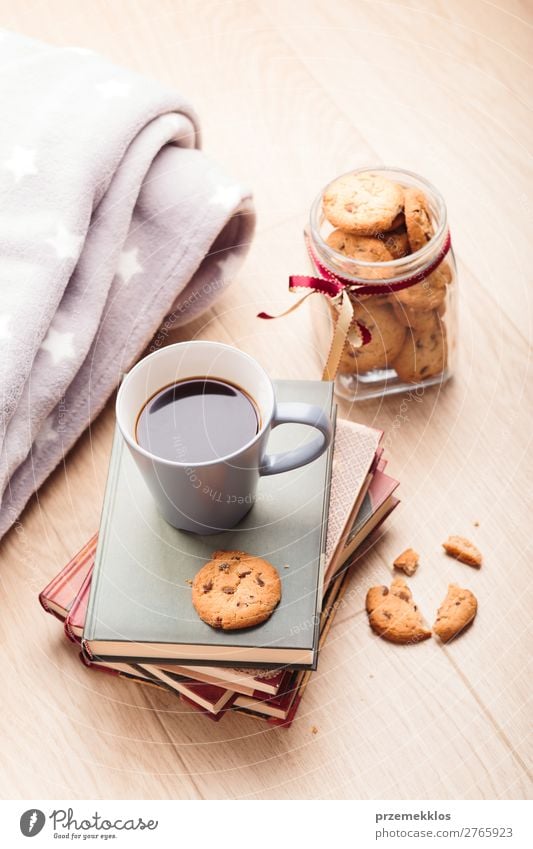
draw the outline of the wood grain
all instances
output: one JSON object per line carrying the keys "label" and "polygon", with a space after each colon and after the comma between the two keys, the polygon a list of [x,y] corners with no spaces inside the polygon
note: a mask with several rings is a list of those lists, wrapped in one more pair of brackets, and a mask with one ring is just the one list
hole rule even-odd
{"label": "wood grain", "polygon": [[[356,405],[341,404],[342,415],[386,429],[390,472],[400,479],[402,503],[384,531],[354,569],[347,595],[293,729],[284,732],[235,715],[216,725],[184,709],[172,696],[83,669],[56,622],[39,611],[35,594],[94,531],[98,523],[113,428],[112,402],[36,496],[0,548],[1,637],[5,678],[1,717],[4,760],[0,792],[8,798],[526,798],[531,792],[527,674],[531,596],[531,381],[530,377],[532,200],[529,154],[531,14],[527,4],[514,0],[502,8],[482,0],[416,3],[373,0],[220,1],[128,0],[0,2],[0,25],[55,43],[89,47],[184,91],[201,115],[205,149],[254,190],[260,225],[246,265],[215,309],[168,339],[208,338],[231,342],[256,356],[274,377],[319,378],[330,329],[324,305],[317,299],[286,320],[261,323],[254,317],[259,309],[280,310],[289,304],[286,277],[308,267],[300,233],[311,201],[324,182],[352,166],[379,161],[414,169],[435,182],[446,196],[460,269],[461,302],[460,353],[455,379],[443,388]],[[393,647],[370,633],[363,607],[367,586],[390,580],[392,557],[409,544],[421,552],[422,564],[410,586],[429,622],[452,580],[472,588],[480,602],[475,626],[449,647],[432,640],[415,647]],[[439,544],[451,532],[473,537],[486,556],[479,573],[446,557]]]}

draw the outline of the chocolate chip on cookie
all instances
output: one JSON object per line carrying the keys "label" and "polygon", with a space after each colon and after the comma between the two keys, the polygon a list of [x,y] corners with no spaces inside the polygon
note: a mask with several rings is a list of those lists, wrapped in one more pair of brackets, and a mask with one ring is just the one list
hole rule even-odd
{"label": "chocolate chip on cookie", "polygon": [[438,610],[436,620],[433,626],[434,633],[445,643],[452,639],[465,629],[475,618],[477,611],[477,599],[469,589],[463,589],[456,584],[450,584],[445,598]]}
{"label": "chocolate chip on cookie", "polygon": [[397,644],[404,644],[415,643],[428,639],[431,635],[431,631],[425,626],[421,615],[417,607],[414,603],[409,589],[402,578],[395,578],[392,582],[390,589],[384,586],[378,586],[370,588],[366,597],[366,607],[370,625],[373,631],[384,639]]}
{"label": "chocolate chip on cookie", "polygon": [[482,563],[482,555],[478,548],[470,541],[464,537],[452,535],[442,544],[447,554],[464,563],[479,568]]}
{"label": "chocolate chip on cookie", "polygon": [[227,630],[233,630],[251,627],[266,621],[271,615],[281,598],[281,583],[277,570],[271,564],[259,557],[238,551],[215,551],[211,560],[200,569],[193,580],[192,593],[193,604],[200,618],[212,627]]}
{"label": "chocolate chip on cookie", "polygon": [[359,174],[353,173],[340,177],[327,187],[323,196],[323,208],[325,216],[332,225],[346,232],[369,236],[374,236],[385,230],[391,229],[393,223],[403,208],[403,187],[376,173],[366,172]]}

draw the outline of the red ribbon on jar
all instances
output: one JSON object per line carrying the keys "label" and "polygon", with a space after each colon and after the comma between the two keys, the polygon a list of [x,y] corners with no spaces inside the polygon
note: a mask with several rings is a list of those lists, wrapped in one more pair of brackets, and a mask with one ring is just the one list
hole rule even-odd
{"label": "red ribbon on jar", "polygon": [[363,282],[359,283],[335,274],[322,264],[312,249],[307,232],[305,236],[306,246],[313,264],[322,276],[294,275],[289,276],[289,291],[293,293],[300,289],[308,289],[307,294],[285,311],[276,316],[261,311],[257,317],[264,319],[272,319],[285,316],[297,309],[310,296],[317,293],[336,300],[339,308],[332,340],[322,377],[323,380],[331,380],[335,378],[342,354],[350,329],[358,328],[358,343],[354,347],[360,347],[371,341],[372,335],[366,326],[354,320],[354,312],[351,298],[345,294],[351,292],[357,295],[379,295],[393,293],[420,283],[431,275],[443,261],[451,247],[451,237],[449,231],[445,237],[441,248],[433,260],[423,270],[400,280],[376,284]]}

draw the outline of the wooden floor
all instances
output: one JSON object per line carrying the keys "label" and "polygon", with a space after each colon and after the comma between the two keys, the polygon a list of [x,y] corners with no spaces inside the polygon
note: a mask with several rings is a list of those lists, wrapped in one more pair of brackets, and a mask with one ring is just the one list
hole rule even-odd
{"label": "wooden floor", "polygon": [[[460,355],[454,382],[415,399],[401,396],[342,409],[344,415],[386,429],[391,472],[401,480],[401,503],[380,540],[352,575],[347,605],[337,619],[294,726],[288,732],[232,715],[217,724],[190,714],[170,696],[84,670],[57,623],[39,609],[36,593],[97,528],[113,428],[111,404],[38,494],[0,548],[3,762],[0,792],[6,798],[522,798],[531,793],[528,741],[528,632],[532,610],[531,567],[531,296],[532,180],[527,148],[530,114],[531,4],[517,0],[404,0],[243,0],[92,0],[0,0],[0,25],[58,44],[85,46],[175,86],[189,97],[201,115],[205,149],[254,190],[259,220],[257,237],[238,279],[213,311],[172,339],[196,337],[229,341],[254,354],[274,377],[320,377],[329,329],[320,298],[288,319],[262,323],[254,317],[259,309],[280,310],[290,303],[286,276],[307,268],[301,233],[311,200],[325,182],[353,166],[383,162],[418,171],[439,186],[447,199],[455,247],[460,261]],[[450,580],[472,588],[481,606],[473,629],[447,648],[432,640],[415,647],[395,647],[370,634],[362,604],[368,585],[389,580],[392,557],[409,544],[421,551],[422,565],[410,586],[430,620]],[[479,573],[444,557],[439,544],[450,533],[464,533],[480,545],[486,560]]]}

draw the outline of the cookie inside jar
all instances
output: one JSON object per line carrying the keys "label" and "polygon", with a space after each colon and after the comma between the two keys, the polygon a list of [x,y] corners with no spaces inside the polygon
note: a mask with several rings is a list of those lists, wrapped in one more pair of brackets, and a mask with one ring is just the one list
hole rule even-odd
{"label": "cookie inside jar", "polygon": [[[414,385],[444,382],[451,375],[452,355],[455,342],[455,296],[456,271],[450,243],[445,204],[439,192],[427,181],[413,173],[393,168],[354,170],[332,181],[317,198],[313,207],[307,233],[311,256],[324,277],[337,283],[342,292],[329,302],[334,322],[332,351],[338,353],[336,386],[338,394],[353,400],[397,392]],[[346,327],[346,297],[351,304],[351,325]]]}

